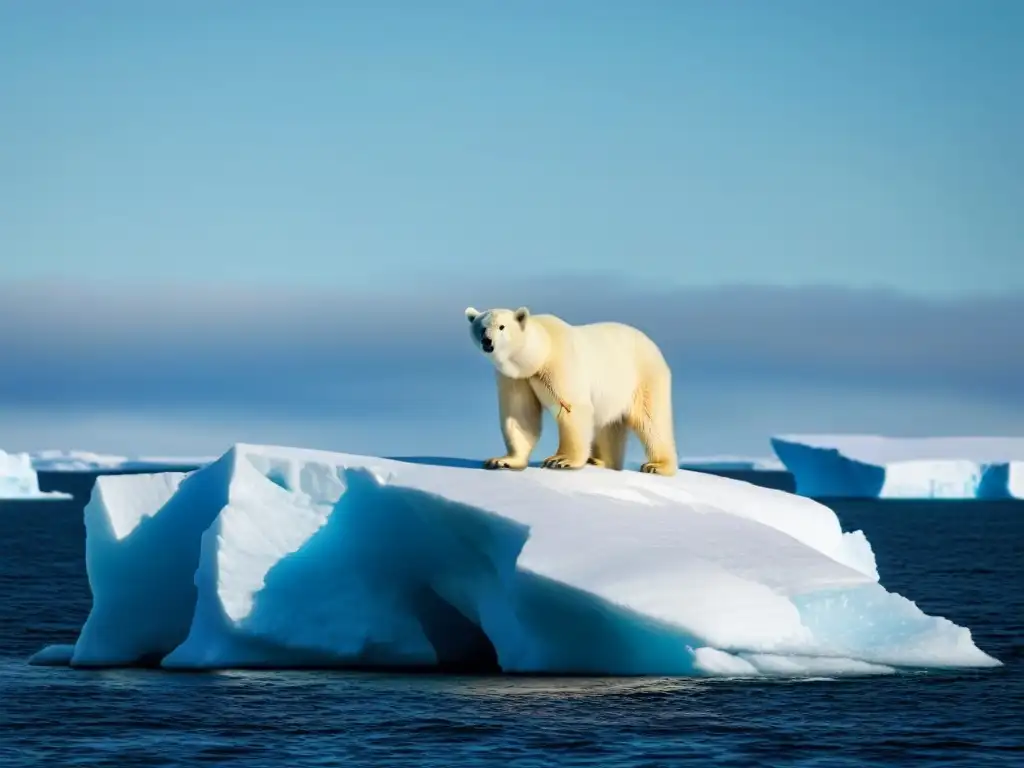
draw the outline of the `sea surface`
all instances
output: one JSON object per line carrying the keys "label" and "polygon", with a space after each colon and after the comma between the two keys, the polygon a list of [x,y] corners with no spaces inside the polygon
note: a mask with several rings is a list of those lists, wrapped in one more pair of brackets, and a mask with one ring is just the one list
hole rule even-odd
{"label": "sea surface", "polygon": [[406,766],[660,766],[905,765],[1024,766],[1024,503],[830,502],[847,530],[863,528],[875,549],[884,586],[914,600],[924,610],[970,628],[978,645],[1005,663],[1004,668],[973,672],[937,672],[854,679],[759,682],[718,680],[468,677],[322,672],[173,673],[150,670],[88,671],[27,666],[27,657],[47,644],[73,642],[89,611],[81,498],[92,481],[79,477],[78,502],[0,502],[0,766]]}

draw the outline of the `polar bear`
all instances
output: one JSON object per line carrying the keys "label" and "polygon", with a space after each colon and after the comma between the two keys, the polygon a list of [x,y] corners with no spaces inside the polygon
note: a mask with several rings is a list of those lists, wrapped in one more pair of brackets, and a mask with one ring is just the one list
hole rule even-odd
{"label": "polar bear", "polygon": [[648,461],[641,466],[641,472],[672,476],[678,471],[671,396],[671,371],[658,346],[640,330],[614,321],[573,326],[554,315],[531,315],[526,306],[515,310],[497,308],[481,312],[471,307],[465,310],[474,343],[496,368],[500,422],[508,454],[485,461],[485,468],[524,470],[541,433],[543,407],[554,415],[560,435],[556,453],[543,461],[543,467],[554,469],[578,469],[587,464],[622,470],[629,430],[635,432],[644,447]]}

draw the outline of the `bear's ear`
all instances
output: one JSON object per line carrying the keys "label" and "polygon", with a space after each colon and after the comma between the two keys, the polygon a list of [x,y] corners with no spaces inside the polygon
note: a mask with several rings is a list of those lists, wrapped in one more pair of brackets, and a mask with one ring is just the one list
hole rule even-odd
{"label": "bear's ear", "polygon": [[525,327],[526,321],[530,314],[528,308],[524,307],[521,307],[515,311],[515,318],[520,325],[520,326]]}
{"label": "bear's ear", "polygon": [[468,307],[465,311],[465,315],[469,322],[471,323],[480,315],[479,311],[472,307]]}

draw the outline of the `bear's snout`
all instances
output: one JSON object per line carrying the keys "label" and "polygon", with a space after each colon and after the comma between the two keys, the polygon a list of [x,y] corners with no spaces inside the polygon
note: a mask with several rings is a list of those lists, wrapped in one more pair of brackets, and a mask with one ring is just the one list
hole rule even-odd
{"label": "bear's snout", "polygon": [[481,335],[481,347],[485,353],[489,353],[493,352],[494,348],[492,340],[488,336],[485,330]]}

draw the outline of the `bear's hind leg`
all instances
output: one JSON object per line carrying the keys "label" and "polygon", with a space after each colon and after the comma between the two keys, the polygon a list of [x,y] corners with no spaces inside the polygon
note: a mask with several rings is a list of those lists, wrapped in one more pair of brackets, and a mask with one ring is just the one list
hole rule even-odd
{"label": "bear's hind leg", "polygon": [[602,430],[597,430],[591,446],[591,454],[587,461],[587,464],[601,468],[607,467],[607,452],[602,436]]}
{"label": "bear's hind leg", "polygon": [[508,453],[504,456],[487,459],[484,463],[485,469],[504,469],[521,470],[527,467],[530,455],[540,437],[542,426],[542,406],[527,381],[508,378],[499,373],[498,378],[499,412],[502,434]]}
{"label": "bear's hind leg", "polygon": [[642,383],[635,394],[633,405],[628,417],[628,424],[637,435],[644,447],[647,460],[640,468],[640,472],[670,476],[677,474],[678,464],[674,436],[674,428],[672,416],[671,387],[670,379],[657,380]]}
{"label": "bear's hind leg", "polygon": [[627,426],[625,422],[621,420],[606,425],[598,430],[592,446],[592,456],[588,463],[597,466],[617,470],[622,470],[624,466],[624,460],[628,436]]}

